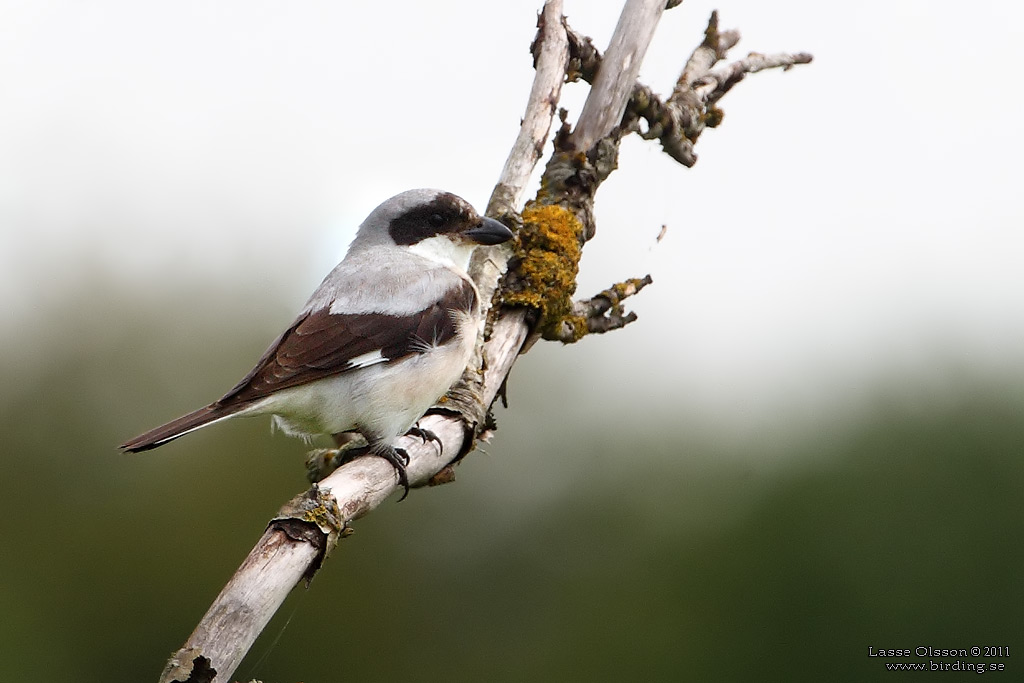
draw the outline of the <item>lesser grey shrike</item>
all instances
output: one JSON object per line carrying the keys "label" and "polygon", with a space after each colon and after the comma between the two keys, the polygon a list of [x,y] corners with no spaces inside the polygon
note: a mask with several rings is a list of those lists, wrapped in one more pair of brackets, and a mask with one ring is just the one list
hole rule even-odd
{"label": "lesser grey shrike", "polygon": [[431,189],[415,189],[392,197],[373,210],[361,225],[345,257],[321,283],[293,323],[270,346],[251,371],[219,400],[130,440],[120,447],[133,453],[155,448],[197,429],[228,418],[271,414],[276,425],[289,435],[307,438],[358,431],[367,439],[369,452],[384,458],[394,466],[401,486],[408,492],[407,454],[391,444],[397,437],[411,431],[425,438],[437,438],[414,427],[421,415],[457,381],[470,360],[483,319],[479,292],[467,274],[469,259],[477,245],[495,245],[509,240],[514,234],[500,222],[478,215],[469,203],[453,194]]}

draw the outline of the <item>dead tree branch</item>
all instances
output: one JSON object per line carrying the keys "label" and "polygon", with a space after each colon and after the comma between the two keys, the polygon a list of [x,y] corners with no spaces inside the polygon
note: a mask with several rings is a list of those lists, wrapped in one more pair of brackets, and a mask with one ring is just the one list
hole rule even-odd
{"label": "dead tree branch", "polygon": [[488,203],[486,214],[499,219],[517,221],[520,202],[533,170],[543,156],[543,152],[560,97],[569,55],[568,38],[561,13],[562,3],[558,2],[547,2],[538,18],[538,33],[531,47],[536,73],[519,133]]}
{"label": "dead tree branch", "polygon": [[[693,148],[701,133],[720,124],[725,113],[714,106],[734,86],[749,74],[771,68],[790,69],[793,65],[811,63],[812,55],[805,53],[764,55],[756,53],[718,69],[713,69],[741,39],[737,30],[718,31],[718,11],[712,13],[702,42],[689,57],[669,97],[664,100],[643,84],[635,83],[620,126],[623,133],[634,132],[649,140],[658,140],[667,154],[683,165],[691,168],[698,160]],[[567,27],[570,47],[570,79],[580,79],[593,84],[604,60],[588,38]]]}
{"label": "dead tree branch", "polygon": [[[621,328],[637,319],[636,313],[626,312],[622,304],[623,300],[635,294],[648,285],[653,283],[652,276],[648,275],[642,278],[634,278],[618,283],[589,299],[574,302],[572,316],[563,322],[562,328],[557,331],[557,340],[566,343],[574,341],[586,334],[603,333]],[[578,320],[583,322],[584,329],[577,329]]]}
{"label": "dead tree branch", "polygon": [[[589,40],[566,26],[559,0],[547,0],[538,21],[538,33],[533,46],[536,74],[521,129],[488,205],[487,214],[519,228],[515,247],[495,247],[475,258],[471,273],[484,299],[493,301],[488,324],[477,358],[458,385],[418,423],[438,436],[444,447],[409,435],[395,442],[411,457],[406,471],[412,487],[453,480],[453,466],[489,428],[489,410],[520,352],[538,335],[565,342],[628,325],[636,316],[623,310],[622,301],[652,282],[649,276],[620,283],[585,301],[572,301],[581,248],[596,232],[592,201],[599,185],[616,167],[619,141],[629,132],[660,141],[666,152],[688,167],[697,160],[691,148],[702,130],[722,120],[714,104],[748,73],[810,61],[810,55],[751,55],[722,69],[712,69],[739,40],[739,33],[717,31],[717,15],[713,15],[702,45],[691,55],[671,95],[664,101],[635,79],[661,13],[679,2],[662,0],[627,0],[606,55],[602,57]],[[368,513],[397,491],[395,468],[379,457],[359,458],[336,469],[330,462],[313,461],[313,487],[283,507],[182,648],[169,661],[160,682],[225,683],[290,590],[303,579],[309,582],[351,522]],[[518,211],[526,185],[543,152],[563,81],[581,79],[594,84],[574,131],[569,128],[565,113],[537,197]]]}
{"label": "dead tree branch", "polygon": [[588,150],[620,122],[648,46],[666,4],[664,0],[627,0],[604,58],[604,68],[598,69],[592,84],[592,90],[585,103],[575,129],[570,136],[570,144],[574,150],[580,152]]}

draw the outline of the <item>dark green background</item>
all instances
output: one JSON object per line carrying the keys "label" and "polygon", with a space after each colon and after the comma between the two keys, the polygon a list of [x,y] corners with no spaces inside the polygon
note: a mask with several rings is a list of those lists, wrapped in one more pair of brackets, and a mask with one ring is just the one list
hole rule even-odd
{"label": "dark green background", "polygon": [[[637,411],[588,390],[604,339],[592,339],[575,348],[540,346],[517,364],[495,442],[462,463],[456,484],[414,492],[403,504],[388,503],[355,526],[308,590],[296,589],[235,677],[273,682],[360,680],[474,681],[489,680],[897,681],[921,674],[887,673],[868,648],[1010,646],[1003,681],[1024,676],[1023,383],[1010,376],[997,383],[947,368],[935,368],[956,391],[937,393],[884,381],[833,421],[750,427],[742,438],[726,438],[658,396]],[[151,681],[188,634],[281,503],[305,487],[301,443],[269,432],[266,419],[224,424],[145,455],[123,456],[114,447],[127,437],[216,397],[246,371],[283,321],[255,322],[232,295],[208,295],[187,315],[179,293],[144,303],[99,287],[85,294],[91,305],[56,304],[20,350],[0,363],[4,474],[0,488],[4,550],[0,559],[0,681]],[[621,335],[643,335],[642,321]],[[929,674],[944,680],[977,674]]]}

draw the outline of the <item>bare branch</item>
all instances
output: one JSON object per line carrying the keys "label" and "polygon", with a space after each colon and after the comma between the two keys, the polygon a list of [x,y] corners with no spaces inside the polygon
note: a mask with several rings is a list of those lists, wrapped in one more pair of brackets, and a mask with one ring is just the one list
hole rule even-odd
{"label": "bare branch", "polygon": [[283,528],[276,528],[272,525],[256,545],[214,602],[185,645],[170,658],[160,678],[160,683],[171,683],[175,681],[227,681],[251,645],[292,589],[317,561],[321,548],[307,536],[297,541]]}
{"label": "bare branch", "polygon": [[563,23],[561,0],[548,0],[538,18],[538,32],[531,49],[535,57],[536,74],[518,136],[509,155],[486,209],[486,215],[499,219],[516,214],[520,206],[523,192],[536,165],[543,156],[543,151],[560,96],[568,59],[568,41]]}
{"label": "bare branch", "polygon": [[598,70],[592,88],[569,141],[569,147],[577,152],[587,151],[619,124],[635,82],[644,56],[666,4],[665,0],[627,0],[604,58],[602,68]]}
{"label": "bare branch", "polygon": [[[714,68],[740,40],[740,33],[734,30],[722,31],[718,30],[718,15],[716,10],[710,17],[703,42],[691,54],[669,98],[664,101],[648,86],[635,82],[621,125],[622,132],[635,132],[645,139],[658,140],[666,153],[681,164],[690,167],[698,161],[693,146],[705,128],[718,126],[724,114],[713,105],[748,74],[771,68],[787,70],[797,64],[808,64],[813,58],[807,53],[765,55],[754,53],[725,67]],[[578,78],[594,84],[604,59],[588,38],[567,27],[570,50],[570,79]],[[640,126],[641,118],[646,125]]]}
{"label": "bare branch", "polygon": [[785,71],[798,64],[808,64],[813,60],[812,55],[805,53],[787,54],[783,53],[770,55],[751,53],[748,57],[730,64],[726,67],[713,70],[697,79],[694,83],[694,91],[702,101],[713,104],[744,78],[749,74],[772,68],[780,68]]}
{"label": "bare branch", "polygon": [[676,84],[676,92],[684,91],[692,87],[693,83],[719,61],[725,58],[728,51],[738,43],[740,36],[737,31],[728,31],[718,32],[718,15],[717,10],[712,12],[708,26],[705,31],[705,38],[701,45],[694,50],[687,62]]}

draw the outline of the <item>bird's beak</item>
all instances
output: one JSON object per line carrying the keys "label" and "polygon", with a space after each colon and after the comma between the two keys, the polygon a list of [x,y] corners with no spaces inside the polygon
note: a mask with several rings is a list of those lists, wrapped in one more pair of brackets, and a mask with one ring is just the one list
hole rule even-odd
{"label": "bird's beak", "polygon": [[512,238],[513,234],[507,227],[498,221],[487,217],[483,217],[479,225],[468,230],[462,234],[467,237],[480,244],[485,245],[494,245],[502,243]]}

